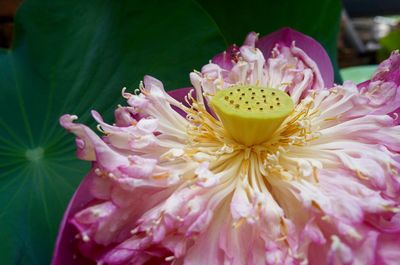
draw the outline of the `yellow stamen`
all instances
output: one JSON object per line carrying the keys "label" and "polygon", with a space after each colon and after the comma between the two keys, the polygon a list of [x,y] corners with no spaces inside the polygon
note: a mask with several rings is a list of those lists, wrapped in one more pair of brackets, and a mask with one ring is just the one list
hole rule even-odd
{"label": "yellow stamen", "polygon": [[232,227],[235,229],[239,228],[245,221],[245,218],[240,218],[240,219],[234,222],[233,221]]}
{"label": "yellow stamen", "polygon": [[165,179],[169,177],[169,173],[167,172],[163,172],[165,173],[156,174],[158,175],[153,175],[152,178],[156,180],[161,180]]}
{"label": "yellow stamen", "polygon": [[365,180],[369,180],[369,178],[365,176],[358,170],[356,170],[357,175],[360,179]]}

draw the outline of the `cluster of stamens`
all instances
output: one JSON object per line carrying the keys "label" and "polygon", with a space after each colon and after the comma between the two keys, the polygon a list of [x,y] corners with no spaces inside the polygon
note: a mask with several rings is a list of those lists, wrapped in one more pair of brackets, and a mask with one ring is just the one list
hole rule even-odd
{"label": "cluster of stamens", "polygon": [[[243,152],[250,152],[250,158],[259,157],[255,160],[261,161],[260,177],[272,174],[287,179],[293,178],[299,174],[296,168],[287,168],[280,163],[280,156],[290,149],[290,146],[297,146],[306,144],[317,136],[311,129],[311,118],[318,114],[313,108],[313,100],[299,103],[294,109],[290,111],[288,116],[283,117],[283,122],[279,123],[267,141],[251,145],[240,143],[229,132],[227,127],[224,122],[213,116],[200,104],[190,96],[189,98],[191,107],[187,117],[191,124],[188,130],[190,141],[186,150],[186,155],[193,156],[198,152],[205,153],[214,157],[221,163],[226,163],[225,159],[231,159],[234,155]],[[276,121],[271,119],[269,115],[276,115],[276,111],[279,112],[278,106],[285,106],[288,99],[281,96],[281,92],[274,91],[273,89],[253,88],[247,87],[245,91],[242,87],[226,91],[222,98],[220,95],[220,103],[230,106],[229,111],[235,111],[238,113],[250,113],[250,116],[245,115],[235,120],[236,131],[241,130],[248,134],[249,126],[240,123],[249,122],[254,118],[260,120],[260,114],[267,127]],[[261,134],[265,132],[266,128],[259,125],[256,126],[257,132]],[[274,111],[264,108],[266,104],[272,105]],[[235,104],[240,104],[236,109]],[[246,106],[250,106],[251,110],[249,110]],[[258,109],[253,108],[260,105]],[[220,156],[224,154],[225,152],[226,156]],[[270,101],[274,102],[273,106]],[[268,120],[266,122],[265,115]],[[245,171],[250,170],[246,168]]]}

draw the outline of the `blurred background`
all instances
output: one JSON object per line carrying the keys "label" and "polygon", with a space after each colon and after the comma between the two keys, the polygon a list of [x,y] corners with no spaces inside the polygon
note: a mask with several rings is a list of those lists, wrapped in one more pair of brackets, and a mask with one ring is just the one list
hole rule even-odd
{"label": "blurred background", "polygon": [[12,36],[13,26],[14,16],[17,8],[22,1],[23,0],[0,0],[0,47],[6,48],[10,47]]}
{"label": "blurred background", "polygon": [[[340,28],[340,32],[337,44],[338,51],[337,56],[339,66],[343,80],[350,79],[356,81],[364,81],[374,70],[377,64],[386,58],[392,50],[400,49],[400,0],[342,0],[342,9]],[[0,0],[0,47],[9,48],[12,40],[14,15],[18,7],[23,0]]]}
{"label": "blurred background", "polygon": [[390,52],[400,48],[400,1],[396,0],[382,0],[378,1],[372,0],[343,0],[343,5],[340,34],[338,41],[338,60],[343,80],[350,79],[356,81],[364,81],[375,69],[375,65],[379,63],[389,56]]}

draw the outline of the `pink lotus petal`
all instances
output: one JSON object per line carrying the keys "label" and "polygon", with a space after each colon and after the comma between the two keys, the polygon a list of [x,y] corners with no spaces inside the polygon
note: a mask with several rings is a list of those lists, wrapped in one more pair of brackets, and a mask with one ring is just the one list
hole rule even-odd
{"label": "pink lotus petal", "polygon": [[238,47],[235,45],[230,45],[227,50],[215,56],[212,60],[212,62],[227,70],[231,70],[233,66],[233,64],[232,60],[239,51]]}
{"label": "pink lotus petal", "polygon": [[59,231],[53,254],[52,265],[86,265],[95,264],[95,262],[89,260],[83,257],[79,252],[76,245],[75,237],[78,233],[77,229],[72,225],[69,221],[74,215],[77,212],[85,205],[93,199],[89,191],[90,187],[90,182],[92,181],[94,173],[92,170],[88,175],[85,176],[78,188],[71,199],[65,212],[63,218],[61,222]]}
{"label": "pink lotus petal", "polygon": [[[52,260],[52,265],[85,265],[96,264],[93,262],[83,257],[79,252],[76,246],[75,236],[79,233],[77,230],[69,221],[80,209],[94,198],[91,194],[90,189],[90,183],[93,179],[94,172],[92,171],[87,175],[85,176],[70,201],[61,222]],[[191,88],[181,88],[168,93],[177,100],[182,102],[190,89]]]}
{"label": "pink lotus petal", "polygon": [[[257,33],[252,32],[248,35],[244,43],[245,45],[254,46],[260,49],[266,60],[272,56],[272,51],[277,43],[278,44],[288,47],[292,46],[295,41],[295,45],[301,49],[314,61],[322,76],[324,83],[324,87],[332,87],[334,75],[332,65],[329,57],[325,50],[317,41],[312,38],[290,28],[284,28],[265,36],[258,40]],[[237,46],[230,46],[227,50],[215,56],[212,60],[212,62],[218,65],[222,68],[230,71],[233,66],[232,60],[237,56],[239,49]]]}
{"label": "pink lotus petal", "polygon": [[372,81],[380,80],[388,82],[393,82],[398,86],[400,86],[400,56],[399,51],[394,51],[390,56],[390,57],[381,63],[378,67],[377,71],[373,74]]}
{"label": "pink lotus petal", "polygon": [[333,71],[333,67],[329,57],[324,48],[317,41],[310,37],[301,33],[290,28],[283,28],[259,39],[256,45],[266,56],[268,59],[277,42],[290,48],[294,40],[296,46],[303,50],[316,64],[321,74],[324,81],[325,87],[329,88],[333,86],[333,80],[334,76]]}
{"label": "pink lotus petal", "polygon": [[[390,110],[392,115],[400,115],[400,56],[399,51],[393,51],[389,58],[384,61],[380,64],[370,80],[358,85],[361,89],[365,89],[373,91],[377,91],[377,96],[381,98],[386,96],[391,98],[384,103],[385,108]],[[398,123],[400,122],[398,118]],[[379,87],[379,89],[376,88]]]}

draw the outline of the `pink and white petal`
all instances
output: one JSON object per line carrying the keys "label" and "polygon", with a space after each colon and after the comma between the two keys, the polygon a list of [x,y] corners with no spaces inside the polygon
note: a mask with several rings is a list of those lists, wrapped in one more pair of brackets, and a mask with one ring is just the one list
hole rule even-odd
{"label": "pink and white petal", "polygon": [[377,109],[376,114],[385,114],[389,113],[394,115],[397,118],[400,114],[400,55],[398,51],[393,51],[391,56],[380,64],[371,79],[358,85],[362,95],[368,98],[370,105],[374,105]]}
{"label": "pink and white petal", "polygon": [[134,108],[119,106],[114,112],[116,126],[121,127],[128,127],[137,123],[136,117],[135,119],[136,114],[133,109]]}
{"label": "pink and white petal", "polygon": [[96,155],[95,151],[96,145],[99,146],[105,145],[103,142],[91,129],[84,125],[80,124],[75,124],[73,121],[77,119],[78,117],[74,115],[64,114],[60,119],[60,125],[69,131],[75,134],[76,136],[77,155],[80,159],[92,161],[96,160]]}
{"label": "pink and white petal", "polygon": [[177,109],[186,110],[184,104],[171,97],[164,89],[163,84],[158,80],[150,76],[144,76],[144,86],[142,83],[140,88],[145,100],[149,103],[144,106],[136,106],[137,96],[128,94],[128,104],[135,108],[137,112],[146,117],[150,117],[158,120],[157,132],[158,132],[172,136],[178,139],[184,140],[187,136],[183,133],[186,129],[187,121],[179,112],[173,109]]}
{"label": "pink and white petal", "polygon": [[386,82],[392,82],[396,84],[398,86],[400,86],[400,55],[398,49],[397,51],[393,51],[389,58],[384,61],[380,64],[379,65],[377,70],[373,75],[371,80],[374,81],[378,81],[378,80]]}
{"label": "pink and white petal", "polygon": [[319,245],[324,245],[327,241],[326,237],[325,236],[315,221],[316,217],[312,217],[306,224],[300,234],[302,243],[302,251],[306,251],[305,250],[304,248],[308,248],[308,243],[313,243]]}
{"label": "pink and white petal", "polygon": [[380,215],[371,215],[367,216],[366,221],[367,223],[371,225],[379,231],[383,233],[392,234],[400,234],[400,214],[398,213],[392,213],[394,214]]}
{"label": "pink and white petal", "polygon": [[377,264],[392,265],[398,264],[400,257],[399,244],[400,246],[400,235],[398,234],[395,234],[391,235],[382,235],[379,237],[377,249]]}
{"label": "pink and white petal", "polygon": [[377,81],[372,81],[367,85],[361,88],[360,89],[360,95],[364,101],[363,103],[368,106],[373,110],[370,114],[377,114],[375,115],[394,113],[400,108],[400,85],[398,85],[393,82],[386,82],[379,80]]}
{"label": "pink and white petal", "polygon": [[[272,51],[272,55],[268,59],[265,66],[266,82],[265,86],[280,89],[288,92],[296,104],[309,93],[310,90],[316,90],[326,88],[319,71],[314,62],[300,49],[293,44],[288,47],[278,43]],[[261,83],[264,80],[260,80]]]}
{"label": "pink and white petal", "polygon": [[224,225],[226,216],[229,216],[227,209],[229,209],[225,201],[221,206],[221,211],[213,218],[212,222],[208,227],[207,231],[198,236],[196,240],[196,244],[189,248],[184,260],[184,265],[212,264],[219,265],[224,264],[224,257],[223,252],[219,245],[220,235],[222,229]]}
{"label": "pink and white petal", "polygon": [[[229,45],[228,49],[221,53],[213,57],[214,58],[210,61],[215,64],[216,64],[222,68],[222,69],[230,71],[235,64],[238,60],[240,55],[240,48],[235,45],[235,44],[230,46]],[[250,32],[247,36],[243,44],[244,46],[248,46],[254,48],[255,48],[256,43],[258,40],[258,34],[254,32]]]}
{"label": "pink and white petal", "polygon": [[143,264],[148,261],[152,257],[145,254],[145,249],[149,246],[150,240],[149,238],[136,236],[132,236],[132,237],[113,248],[103,257],[99,261],[99,262],[112,265],[133,264]]}
{"label": "pink and white petal", "polygon": [[353,265],[372,265],[379,264],[376,257],[377,255],[377,247],[379,235],[380,234],[374,231],[369,231],[371,232],[368,232],[365,239],[364,239],[362,244],[355,251],[354,260]]}
{"label": "pink and white petal", "polygon": [[[323,87],[332,87],[334,74],[333,73],[333,67],[330,59],[324,48],[315,40],[310,37],[303,34],[290,28],[284,28],[263,37],[259,39],[256,43],[256,47],[260,49],[264,55],[266,59],[270,58],[273,50],[277,44],[287,47],[291,47],[294,41],[295,42],[295,46],[305,53],[300,55],[301,57],[306,58],[305,62],[311,64],[309,65],[315,72],[318,68],[318,72],[319,72],[323,81]],[[308,57],[303,57],[306,55]]]}
{"label": "pink and white petal", "polygon": [[95,163],[93,165],[93,169],[96,175],[96,177],[92,178],[90,185],[90,189],[89,190],[91,195],[95,198],[97,198],[101,200],[109,200],[111,197],[112,189],[114,184],[112,179],[105,177],[104,173],[97,167]]}
{"label": "pink and white petal", "polygon": [[66,114],[60,118],[60,122],[62,126],[76,135],[81,142],[77,146],[77,153],[79,158],[86,160],[97,161],[99,166],[105,169],[109,172],[113,172],[120,166],[129,164],[129,160],[123,155],[114,150],[109,146],[96,134],[92,130],[86,126],[81,124],[76,124],[72,122],[78,117]]}
{"label": "pink and white petal", "polygon": [[[220,264],[238,265],[245,264],[249,264],[250,258],[252,256],[252,252],[256,250],[253,242],[260,238],[256,231],[257,227],[245,223],[239,226],[234,226],[234,220],[229,216],[228,216],[220,232],[219,246],[224,252],[224,262]],[[262,252],[264,249],[263,245],[258,247],[261,247],[261,251],[256,252]],[[257,260],[264,258],[264,253]]]}
{"label": "pink and white petal", "polygon": [[[109,199],[109,198],[121,205],[122,201],[126,202],[126,196],[122,194],[122,200],[118,194],[121,193],[122,189],[113,187],[112,180],[104,177],[102,171],[98,170],[99,163],[103,162],[108,166],[114,159],[115,151],[110,149],[105,142],[87,127],[83,125],[72,123],[78,117],[69,115],[64,115],[60,120],[61,125],[77,135],[78,151],[78,156],[82,159],[96,161],[98,166],[94,165],[93,170],[85,177],[72,198],[62,220],[52,260],[52,265],[75,265],[92,264],[92,262],[80,255],[76,245],[76,239],[77,229],[69,222],[75,214],[96,197],[102,199]],[[121,126],[130,127],[132,121],[130,116],[132,109],[124,109],[116,113],[117,126]],[[188,89],[179,89],[170,93],[178,100],[182,102],[184,97],[187,93]],[[95,247],[86,247],[87,251],[82,251],[94,257],[98,254],[94,253],[100,250]],[[153,199],[153,203],[158,203],[166,197],[169,192],[160,194],[159,199]],[[113,152],[112,158],[107,156],[106,152]],[[111,169],[116,167],[115,163],[111,163]],[[117,163],[120,166],[126,163]],[[95,173],[96,169],[100,172]]]}
{"label": "pink and white petal", "polygon": [[83,206],[88,204],[93,198],[89,191],[91,183],[93,179],[96,175],[93,170],[83,179],[83,180],[74,194],[70,201],[64,214],[63,218],[61,222],[57,239],[54,249],[52,260],[52,265],[89,265],[95,263],[80,255],[76,246],[76,241],[75,237],[78,231],[69,221],[75,214],[77,212],[82,209]]}
{"label": "pink and white petal", "polygon": [[227,50],[213,57],[212,62],[212,63],[216,64],[222,68],[223,69],[227,70],[231,70],[234,64],[234,62],[239,51],[238,47],[235,45],[230,45]]}
{"label": "pink and white petal", "polygon": [[243,186],[240,182],[236,187],[235,191],[234,191],[230,206],[231,212],[231,214],[234,220],[238,222],[241,219],[245,219],[249,218],[252,214],[252,205],[245,190]]}
{"label": "pink and white petal", "polygon": [[137,189],[133,192],[124,192],[115,186],[111,195],[112,200],[100,202],[94,200],[85,208],[74,215],[71,222],[80,230],[81,236],[83,241],[102,245],[107,245],[120,242],[131,236],[131,230],[135,228],[136,223],[131,220],[136,220],[146,211],[166,198],[166,194],[162,192],[157,192],[150,189]]}
{"label": "pink and white petal", "polygon": [[327,254],[327,259],[326,264],[339,265],[349,265],[353,264],[354,259],[354,255],[352,249],[344,242],[342,242],[340,238],[335,235],[332,235],[331,238],[332,241],[330,245],[330,248]]}

